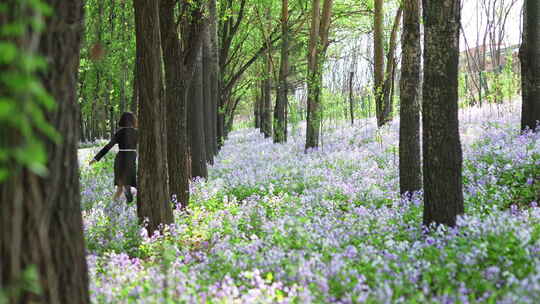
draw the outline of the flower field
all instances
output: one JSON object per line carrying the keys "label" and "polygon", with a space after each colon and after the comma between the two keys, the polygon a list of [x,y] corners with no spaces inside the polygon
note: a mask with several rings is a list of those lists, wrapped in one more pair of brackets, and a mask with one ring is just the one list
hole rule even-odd
{"label": "flower field", "polygon": [[458,219],[458,227],[451,229],[441,228],[428,234],[422,226],[422,195],[418,193],[409,201],[400,199],[398,189],[398,120],[378,131],[374,120],[359,121],[354,127],[338,123],[325,123],[321,149],[304,154],[305,133],[302,128],[292,128],[288,144],[274,144],[253,129],[243,129],[232,133],[209,172],[209,179],[195,181],[192,186],[192,199],[186,214],[175,211],[175,224],[166,228],[162,235],[148,236],[138,223],[135,204],[112,203],[112,154],[92,168],[85,165],[90,152],[81,157],[82,205],[93,303],[540,303],[540,210],[536,203],[540,190],[540,134],[519,135],[519,103],[508,103],[460,111],[461,137],[464,155],[463,173],[466,214]]}

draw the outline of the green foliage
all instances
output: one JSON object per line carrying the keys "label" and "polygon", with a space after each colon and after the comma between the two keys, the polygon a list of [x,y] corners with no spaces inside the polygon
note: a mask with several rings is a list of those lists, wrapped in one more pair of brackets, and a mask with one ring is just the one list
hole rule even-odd
{"label": "green foliage", "polygon": [[38,295],[42,293],[42,288],[40,284],[38,271],[36,265],[32,265],[24,269],[22,273],[21,280],[17,286],[10,286],[4,289],[0,288],[0,304],[6,304],[10,303],[9,298],[16,298],[24,292],[27,292]]}
{"label": "green foliage", "polygon": [[20,168],[26,168],[36,174],[43,176],[47,174],[46,164],[47,160],[45,145],[48,140],[59,144],[61,137],[46,119],[46,113],[55,109],[56,104],[42,84],[38,75],[46,70],[46,62],[38,53],[37,46],[28,42],[32,39],[38,39],[45,25],[43,18],[52,14],[51,8],[44,2],[40,0],[20,0],[16,5],[11,1],[3,5],[0,10],[13,17],[0,24],[0,90],[1,94],[0,103],[0,182],[12,174],[16,174]]}
{"label": "green foliage", "polygon": [[108,133],[115,124],[122,111],[128,110],[133,96],[133,91],[136,43],[135,38],[134,12],[132,1],[106,1],[90,0],[85,2],[85,31],[83,43],[81,50],[81,58],[79,72],[79,103],[81,107],[83,123],[83,141],[90,141],[100,138],[107,137]]}
{"label": "green foliage", "polygon": [[[467,72],[461,72],[459,75],[459,90],[460,106],[463,107],[477,104],[481,105],[486,102],[499,104],[507,100],[511,100],[519,95],[521,86],[519,73],[515,71],[515,67],[516,63],[511,53],[506,56],[505,64],[498,69],[491,71],[483,71],[473,75]],[[481,92],[479,88],[481,86]]]}

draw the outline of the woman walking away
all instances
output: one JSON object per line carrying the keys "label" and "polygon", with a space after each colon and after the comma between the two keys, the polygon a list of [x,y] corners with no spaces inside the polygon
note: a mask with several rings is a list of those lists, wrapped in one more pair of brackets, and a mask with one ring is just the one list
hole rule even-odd
{"label": "woman walking away", "polygon": [[131,192],[131,187],[136,187],[136,162],[137,154],[136,155],[137,140],[136,118],[131,112],[124,112],[119,121],[119,129],[114,135],[110,142],[90,161],[90,165],[100,160],[115,144],[119,144],[119,151],[115,158],[114,167],[114,183],[117,188],[112,200],[118,200],[123,191],[125,194],[127,202],[133,202],[133,196]]}

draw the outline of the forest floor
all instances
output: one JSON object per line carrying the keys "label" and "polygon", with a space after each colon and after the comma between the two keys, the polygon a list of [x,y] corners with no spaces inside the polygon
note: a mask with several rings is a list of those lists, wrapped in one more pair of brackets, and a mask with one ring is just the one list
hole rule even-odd
{"label": "forest floor", "polygon": [[[293,125],[288,144],[274,144],[252,128],[233,132],[209,172],[209,179],[195,181],[188,215],[175,211],[175,223],[162,235],[147,236],[137,223],[135,204],[112,203],[112,153],[93,167],[81,166],[83,213],[93,303],[478,303],[538,303],[540,299],[540,212],[536,200],[540,186],[540,134],[519,135],[519,102],[461,110],[460,115],[461,138],[464,154],[464,187],[466,215],[459,218],[457,227],[426,234],[422,227],[422,200],[419,194],[410,201],[401,200],[398,193],[398,120],[378,130],[373,120],[362,120],[354,126],[326,123],[322,149],[304,154],[304,129]],[[97,148],[81,151],[81,162],[87,162]]]}

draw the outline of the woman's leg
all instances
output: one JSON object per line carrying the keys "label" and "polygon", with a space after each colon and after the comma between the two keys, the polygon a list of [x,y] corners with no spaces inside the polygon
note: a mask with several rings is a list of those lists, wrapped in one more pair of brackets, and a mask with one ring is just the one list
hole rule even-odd
{"label": "woman's leg", "polygon": [[116,201],[119,199],[123,191],[123,187],[125,186],[119,185],[118,184],[116,191],[116,192],[113,197],[113,200]]}

